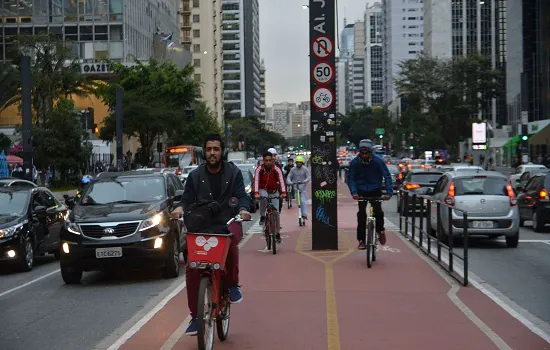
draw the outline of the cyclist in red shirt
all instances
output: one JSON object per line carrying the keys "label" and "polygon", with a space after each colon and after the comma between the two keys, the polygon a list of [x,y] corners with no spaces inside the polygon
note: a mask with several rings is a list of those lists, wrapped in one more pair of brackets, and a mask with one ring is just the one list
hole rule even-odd
{"label": "cyclist in red shirt", "polygon": [[[257,199],[261,199],[261,197],[265,197],[274,198],[272,203],[277,210],[279,207],[279,198],[275,198],[276,197],[286,198],[286,187],[283,175],[283,172],[280,167],[274,165],[274,158],[271,152],[266,152],[263,156],[263,164],[256,168],[254,176],[254,194]],[[266,200],[260,200],[260,225],[264,224],[265,218],[266,204]],[[281,243],[280,234],[280,222],[277,231],[277,241]]]}

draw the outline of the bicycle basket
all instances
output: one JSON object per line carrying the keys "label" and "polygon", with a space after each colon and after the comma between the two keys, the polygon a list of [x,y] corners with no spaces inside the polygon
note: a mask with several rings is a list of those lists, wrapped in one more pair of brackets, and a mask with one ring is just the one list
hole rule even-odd
{"label": "bicycle basket", "polygon": [[204,233],[192,233],[188,232],[186,237],[188,252],[188,267],[196,269],[209,269],[220,270],[224,269],[231,242],[231,235],[215,235]]}

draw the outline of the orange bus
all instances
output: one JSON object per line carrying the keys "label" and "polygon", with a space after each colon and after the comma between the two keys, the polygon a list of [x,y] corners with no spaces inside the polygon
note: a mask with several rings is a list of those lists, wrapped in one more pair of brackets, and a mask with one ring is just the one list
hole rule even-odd
{"label": "orange bus", "polygon": [[174,146],[166,147],[163,162],[166,168],[178,168],[183,169],[188,166],[195,165],[199,165],[204,163],[202,147],[181,145],[182,146]]}

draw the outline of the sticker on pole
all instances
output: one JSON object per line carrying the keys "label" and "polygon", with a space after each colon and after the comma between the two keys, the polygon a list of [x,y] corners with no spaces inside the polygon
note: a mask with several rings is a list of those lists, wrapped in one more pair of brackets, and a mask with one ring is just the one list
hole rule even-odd
{"label": "sticker on pole", "polygon": [[320,110],[324,110],[328,109],[333,105],[334,101],[334,93],[328,88],[323,87],[319,87],[314,90],[313,95],[313,103],[316,109]]}
{"label": "sticker on pole", "polygon": [[332,66],[327,62],[319,62],[314,66],[313,71],[313,78],[316,83],[321,84],[327,84],[331,82],[333,80],[334,76],[334,70]]}
{"label": "sticker on pole", "polygon": [[320,36],[316,38],[315,38],[312,44],[312,47],[313,53],[316,57],[321,58],[325,58],[331,55],[333,50],[333,45],[331,39],[326,36]]}

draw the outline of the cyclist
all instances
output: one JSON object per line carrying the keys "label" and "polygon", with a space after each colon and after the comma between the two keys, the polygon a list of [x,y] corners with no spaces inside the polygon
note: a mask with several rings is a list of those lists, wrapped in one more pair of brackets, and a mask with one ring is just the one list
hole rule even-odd
{"label": "cyclist", "polygon": [[[294,167],[294,161],[291,157],[290,159],[289,157],[287,165],[285,165],[283,169],[284,171],[284,177],[285,183],[287,183],[288,185],[287,179],[290,172]],[[291,185],[288,189],[288,195],[291,197],[288,197],[294,199],[294,189]]]}
{"label": "cyclist", "polygon": [[[391,175],[384,161],[373,153],[374,143],[369,139],[360,140],[359,147],[359,155],[350,163],[347,183],[354,200],[358,200],[360,196],[363,197],[383,197],[384,201],[390,199],[393,194],[393,187]],[[367,202],[361,201],[359,203],[357,235],[358,245],[358,249],[362,250],[366,249],[366,212]],[[384,225],[384,214],[382,208],[381,202],[373,200],[372,204],[376,221],[376,230],[378,234],[379,240],[382,245],[386,244],[386,239]],[[385,180],[386,195],[382,196],[382,180]]]}
{"label": "cyclist", "polygon": [[[270,198],[277,197],[286,198],[286,189],[282,169],[274,164],[274,158],[271,152],[268,151],[263,154],[263,164],[255,169],[254,180],[254,190],[255,198],[268,197]],[[264,224],[267,204],[265,200],[260,200],[260,225]],[[280,211],[279,206],[280,198],[274,198],[272,201],[273,206]],[[280,232],[280,221],[277,228],[276,238],[278,243],[281,243]]]}
{"label": "cyclist", "polygon": [[[310,174],[308,170],[304,165],[304,159],[301,155],[296,158],[296,167],[291,169],[287,179],[287,184],[295,184],[300,191],[300,207],[302,219],[307,219],[307,183],[311,181]],[[296,183],[300,182],[300,184],[296,184]]]}
{"label": "cyclist", "polygon": [[[220,136],[216,134],[207,136],[204,147],[207,162],[189,173],[185,186],[185,191],[179,205],[172,213],[172,217],[179,218],[187,207],[194,203],[215,200],[223,206],[217,224],[229,221],[235,214],[235,208],[229,206],[230,199],[234,197],[238,200],[239,213],[244,220],[250,220],[248,209],[250,205],[250,201],[245,189],[242,173],[238,167],[231,162],[221,161],[224,149],[224,144]],[[231,242],[226,262],[227,277],[230,287],[230,303],[238,303],[242,301],[243,297],[239,287],[238,244],[241,237],[234,237]],[[188,305],[192,318],[186,331],[186,335],[193,336],[197,334],[197,313],[198,295],[200,283],[200,271],[195,269],[188,269],[186,273],[187,293]],[[217,223],[211,223],[214,227]]]}
{"label": "cyclist", "polygon": [[[277,156],[277,151],[274,147],[268,149],[268,152],[272,154],[273,156],[273,164],[283,171],[283,168],[281,163],[278,157]],[[279,201],[279,212],[281,212],[282,211],[283,201]],[[286,179],[285,176],[284,179]]]}

